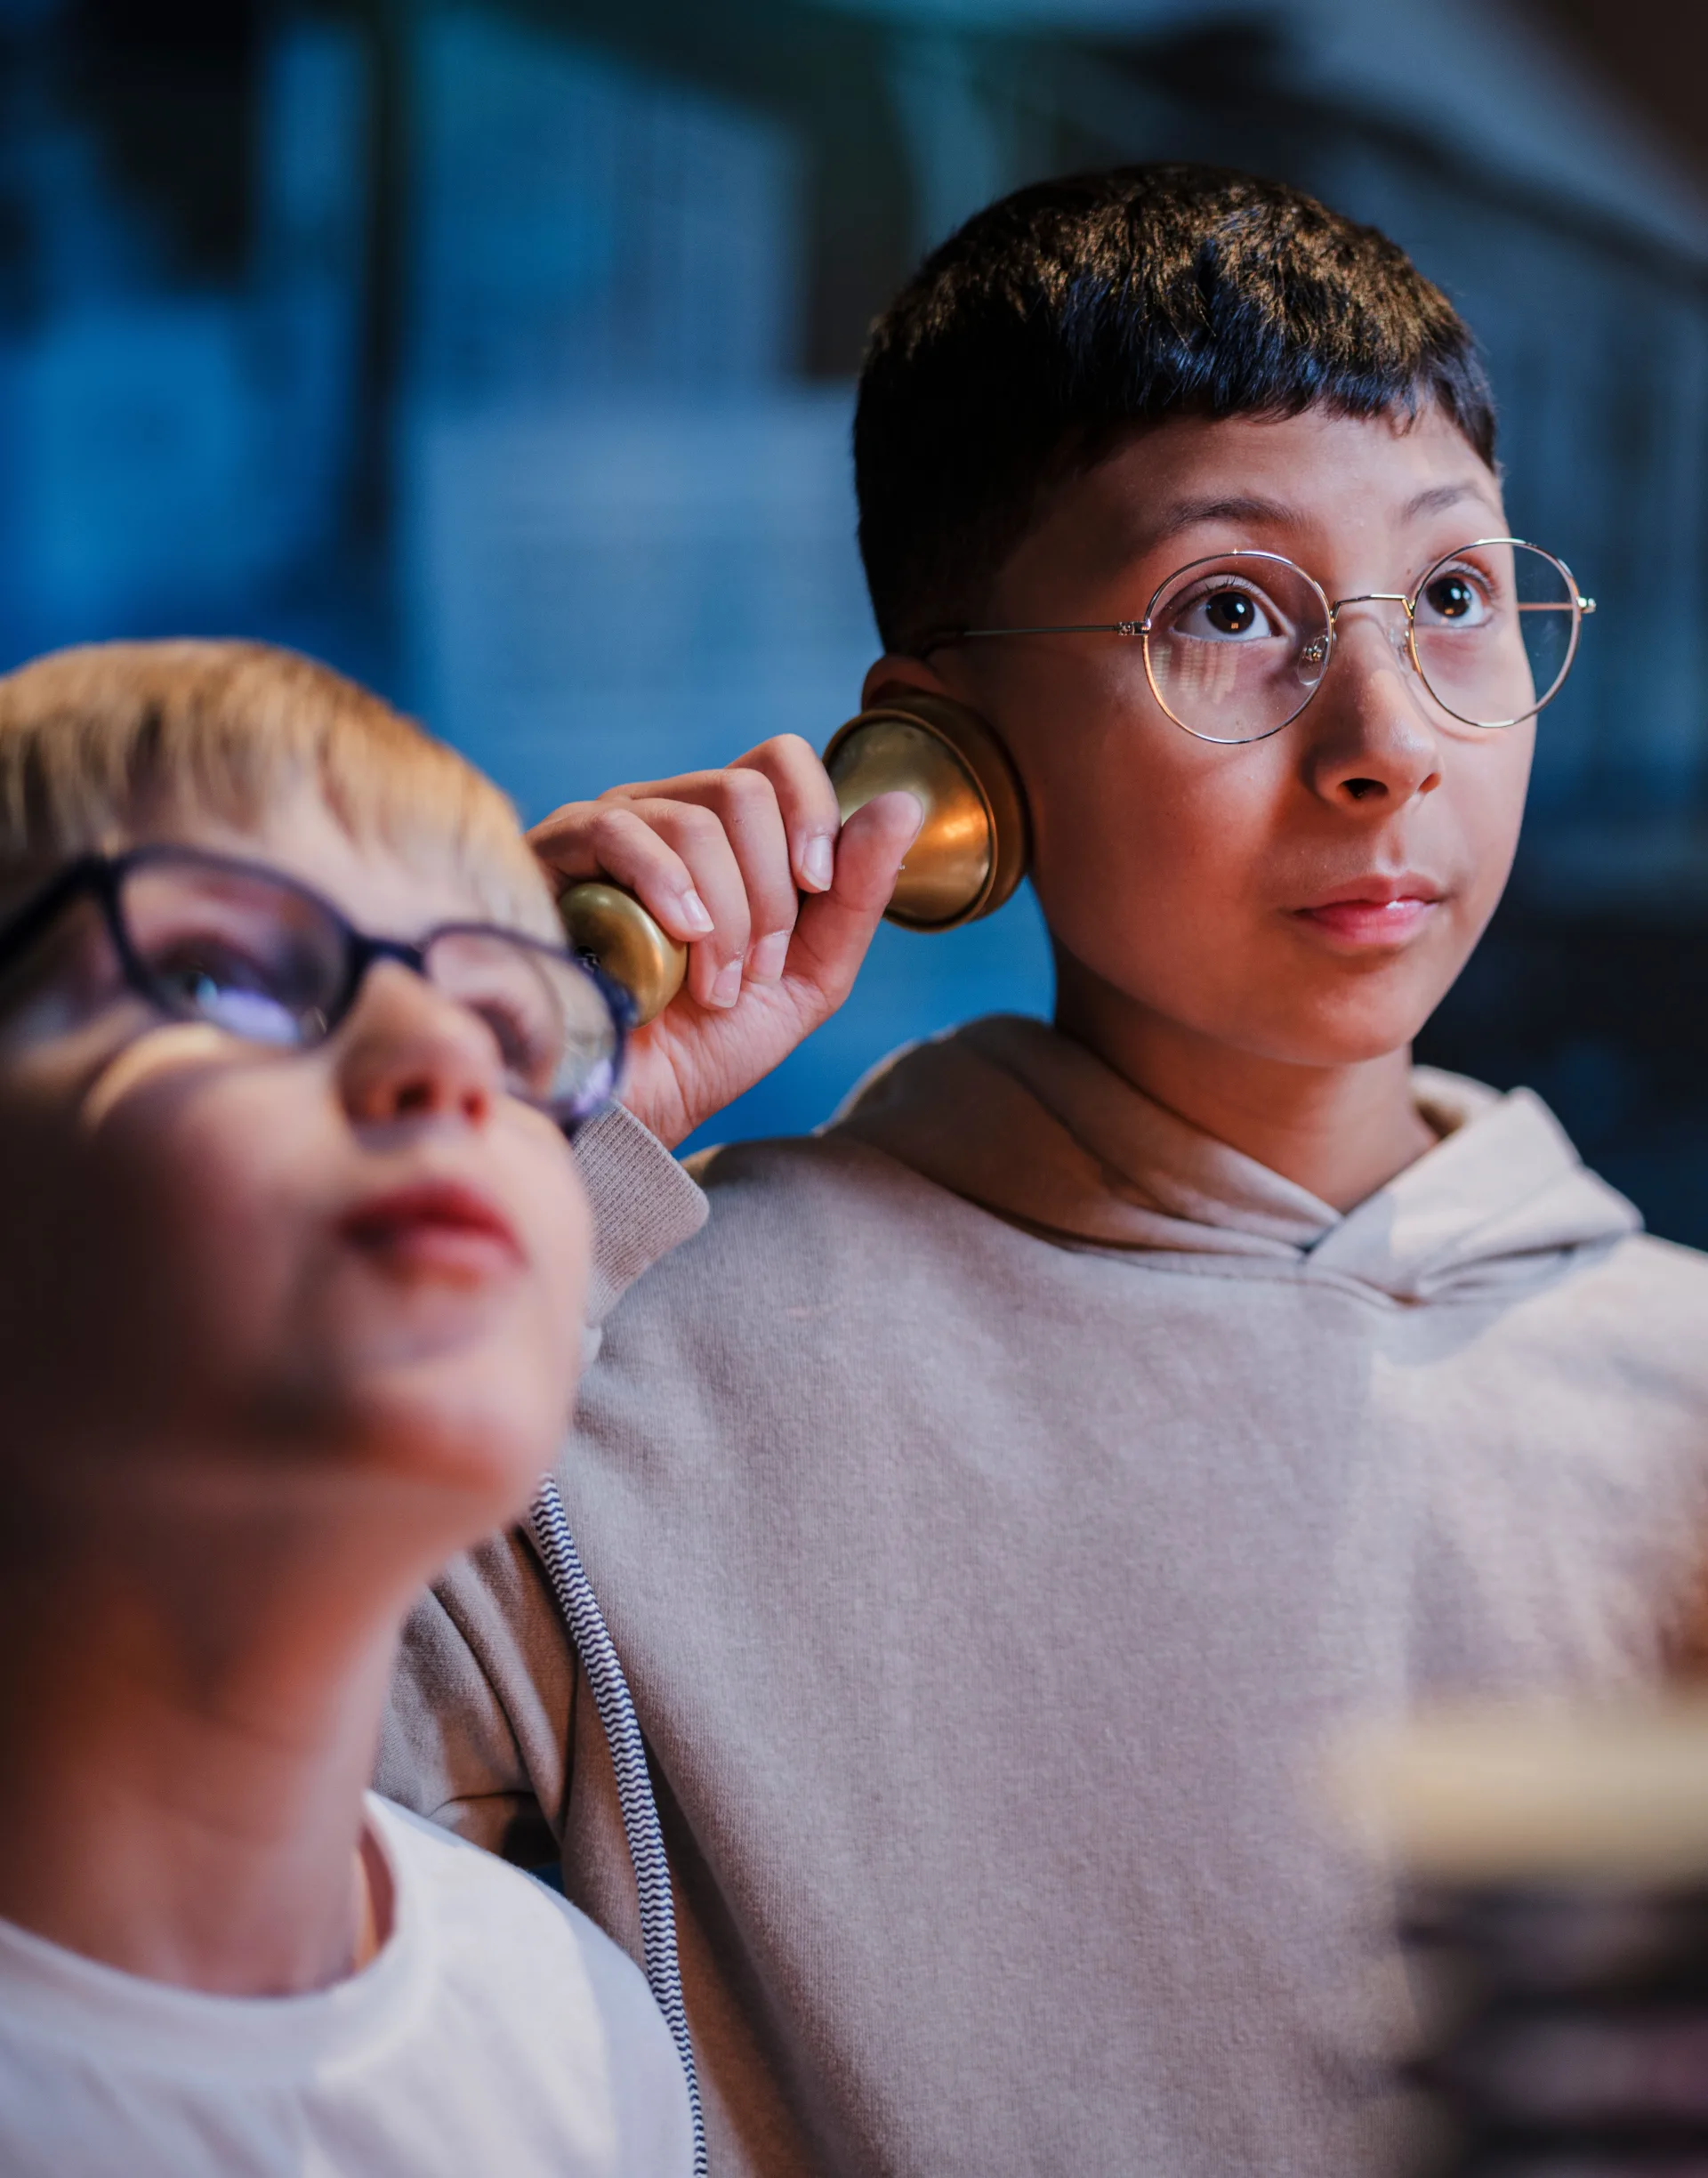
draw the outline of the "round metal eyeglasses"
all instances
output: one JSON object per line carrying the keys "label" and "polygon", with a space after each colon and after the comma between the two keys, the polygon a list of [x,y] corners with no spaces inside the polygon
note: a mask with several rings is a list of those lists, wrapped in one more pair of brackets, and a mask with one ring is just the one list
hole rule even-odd
{"label": "round metal eyeglasses", "polygon": [[562,948],[508,927],[473,923],[440,924],[414,943],[363,933],[320,894],[271,867],[179,845],[148,845],[115,856],[87,854],[68,864],[0,928],[0,969],[44,935],[76,898],[91,895],[97,903],[126,983],[164,1015],[211,1025],[248,1042],[294,1050],[325,1043],[351,1011],[368,970],[380,960],[393,961],[422,977],[484,1025],[496,1047],[507,1093],[543,1109],[570,1135],[609,1101],[620,1075],[627,1008],[621,993]]}
{"label": "round metal eyeglasses", "polygon": [[1202,558],[1179,569],[1155,592],[1141,618],[1111,623],[959,630],[939,640],[951,641],[1022,635],[1102,633],[1140,638],[1148,687],[1166,716],[1196,738],[1224,745],[1267,738],[1296,719],[1319,690],[1334,651],[1341,617],[1350,607],[1400,605],[1405,616],[1389,620],[1389,638],[1444,713],[1461,723],[1485,730],[1511,726],[1536,714],[1559,692],[1575,658],[1583,617],[1595,610],[1562,560],[1524,540],[1495,536],[1461,546],[1434,562],[1410,593],[1368,593],[1331,601],[1316,579],[1283,555],[1241,549]]}

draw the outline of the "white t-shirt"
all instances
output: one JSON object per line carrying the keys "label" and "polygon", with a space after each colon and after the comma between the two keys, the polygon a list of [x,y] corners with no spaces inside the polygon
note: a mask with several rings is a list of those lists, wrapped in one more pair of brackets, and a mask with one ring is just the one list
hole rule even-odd
{"label": "white t-shirt", "polygon": [[692,2169],[686,2085],[669,2035],[634,1964],[574,1908],[496,1859],[370,1795],[368,1821],[393,1878],[393,1924],[384,1946],[364,1971],[326,1990],[299,1996],[235,1998],[188,1991],[123,1973],[0,1921],[0,2170],[8,2178],[682,2178]]}

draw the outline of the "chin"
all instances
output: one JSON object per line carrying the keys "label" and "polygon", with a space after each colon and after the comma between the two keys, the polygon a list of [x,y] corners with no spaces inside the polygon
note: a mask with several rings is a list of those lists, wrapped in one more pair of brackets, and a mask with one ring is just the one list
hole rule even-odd
{"label": "chin", "polygon": [[1267,1001],[1275,1033],[1274,1053],[1312,1067],[1329,1068],[1364,1065],[1409,1047],[1450,989],[1463,962],[1457,958],[1447,964],[1415,956],[1366,964],[1358,972],[1274,987]]}
{"label": "chin", "polygon": [[1342,1069],[1367,1065],[1408,1049],[1434,1008],[1398,1006],[1390,1009],[1325,1009],[1317,1018],[1291,1019],[1267,1048],[1268,1054],[1297,1065],[1319,1069]]}
{"label": "chin", "polygon": [[555,1462],[569,1424],[573,1389],[557,1375],[528,1370],[512,1357],[496,1356],[471,1367],[466,1357],[455,1363],[417,1363],[365,1372],[339,1401],[342,1412],[332,1431],[344,1462],[389,1486],[469,1499],[480,1533],[500,1526],[522,1513],[540,1478]]}

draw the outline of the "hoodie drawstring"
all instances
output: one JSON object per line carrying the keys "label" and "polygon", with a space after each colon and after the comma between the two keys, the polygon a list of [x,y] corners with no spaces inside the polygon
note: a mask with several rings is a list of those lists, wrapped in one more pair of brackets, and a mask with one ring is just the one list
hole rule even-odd
{"label": "hoodie drawstring", "polygon": [[590,1686],[612,1758],[622,1819],[638,1892],[645,1978],[674,2042],[686,2078],[693,2134],[695,2178],[706,2178],[708,2166],[703,2106],[682,1992],[671,1876],[648,1766],[645,1745],[623,1668],[577,1550],[554,1478],[544,1478],[531,1512],[531,1526],[552,1588]]}

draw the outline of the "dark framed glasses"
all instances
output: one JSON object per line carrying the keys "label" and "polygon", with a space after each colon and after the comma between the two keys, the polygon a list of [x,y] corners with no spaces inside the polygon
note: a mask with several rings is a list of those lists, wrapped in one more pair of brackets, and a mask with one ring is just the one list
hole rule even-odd
{"label": "dark framed glasses", "polygon": [[1459,722],[1486,730],[1511,726],[1538,713],[1557,695],[1574,663],[1583,618],[1595,610],[1562,560],[1521,539],[1478,539],[1439,558],[1408,593],[1363,593],[1332,601],[1309,573],[1279,554],[1239,549],[1191,561],[1158,587],[1140,619],[1102,624],[962,630],[939,639],[946,642],[1018,635],[1104,633],[1140,640],[1149,689],[1166,716],[1196,738],[1226,745],[1261,740],[1292,722],[1317,695],[1332,661],[1341,615],[1355,605],[1402,607],[1389,621],[1390,640],[1442,710]]}
{"label": "dark framed glasses", "polygon": [[546,1112],[570,1134],[610,1100],[621,1071],[627,1009],[621,993],[566,949],[516,930],[475,923],[442,924],[414,944],[366,934],[312,889],[264,865],[181,846],[148,845],[112,857],[91,854],[69,863],[0,929],[0,969],[9,965],[79,895],[97,901],[127,984],[170,1019],[205,1022],[252,1043],[301,1051],[325,1042],[350,1013],[368,970],[379,960],[392,960],[421,976],[485,1025],[498,1049],[507,1092]]}

